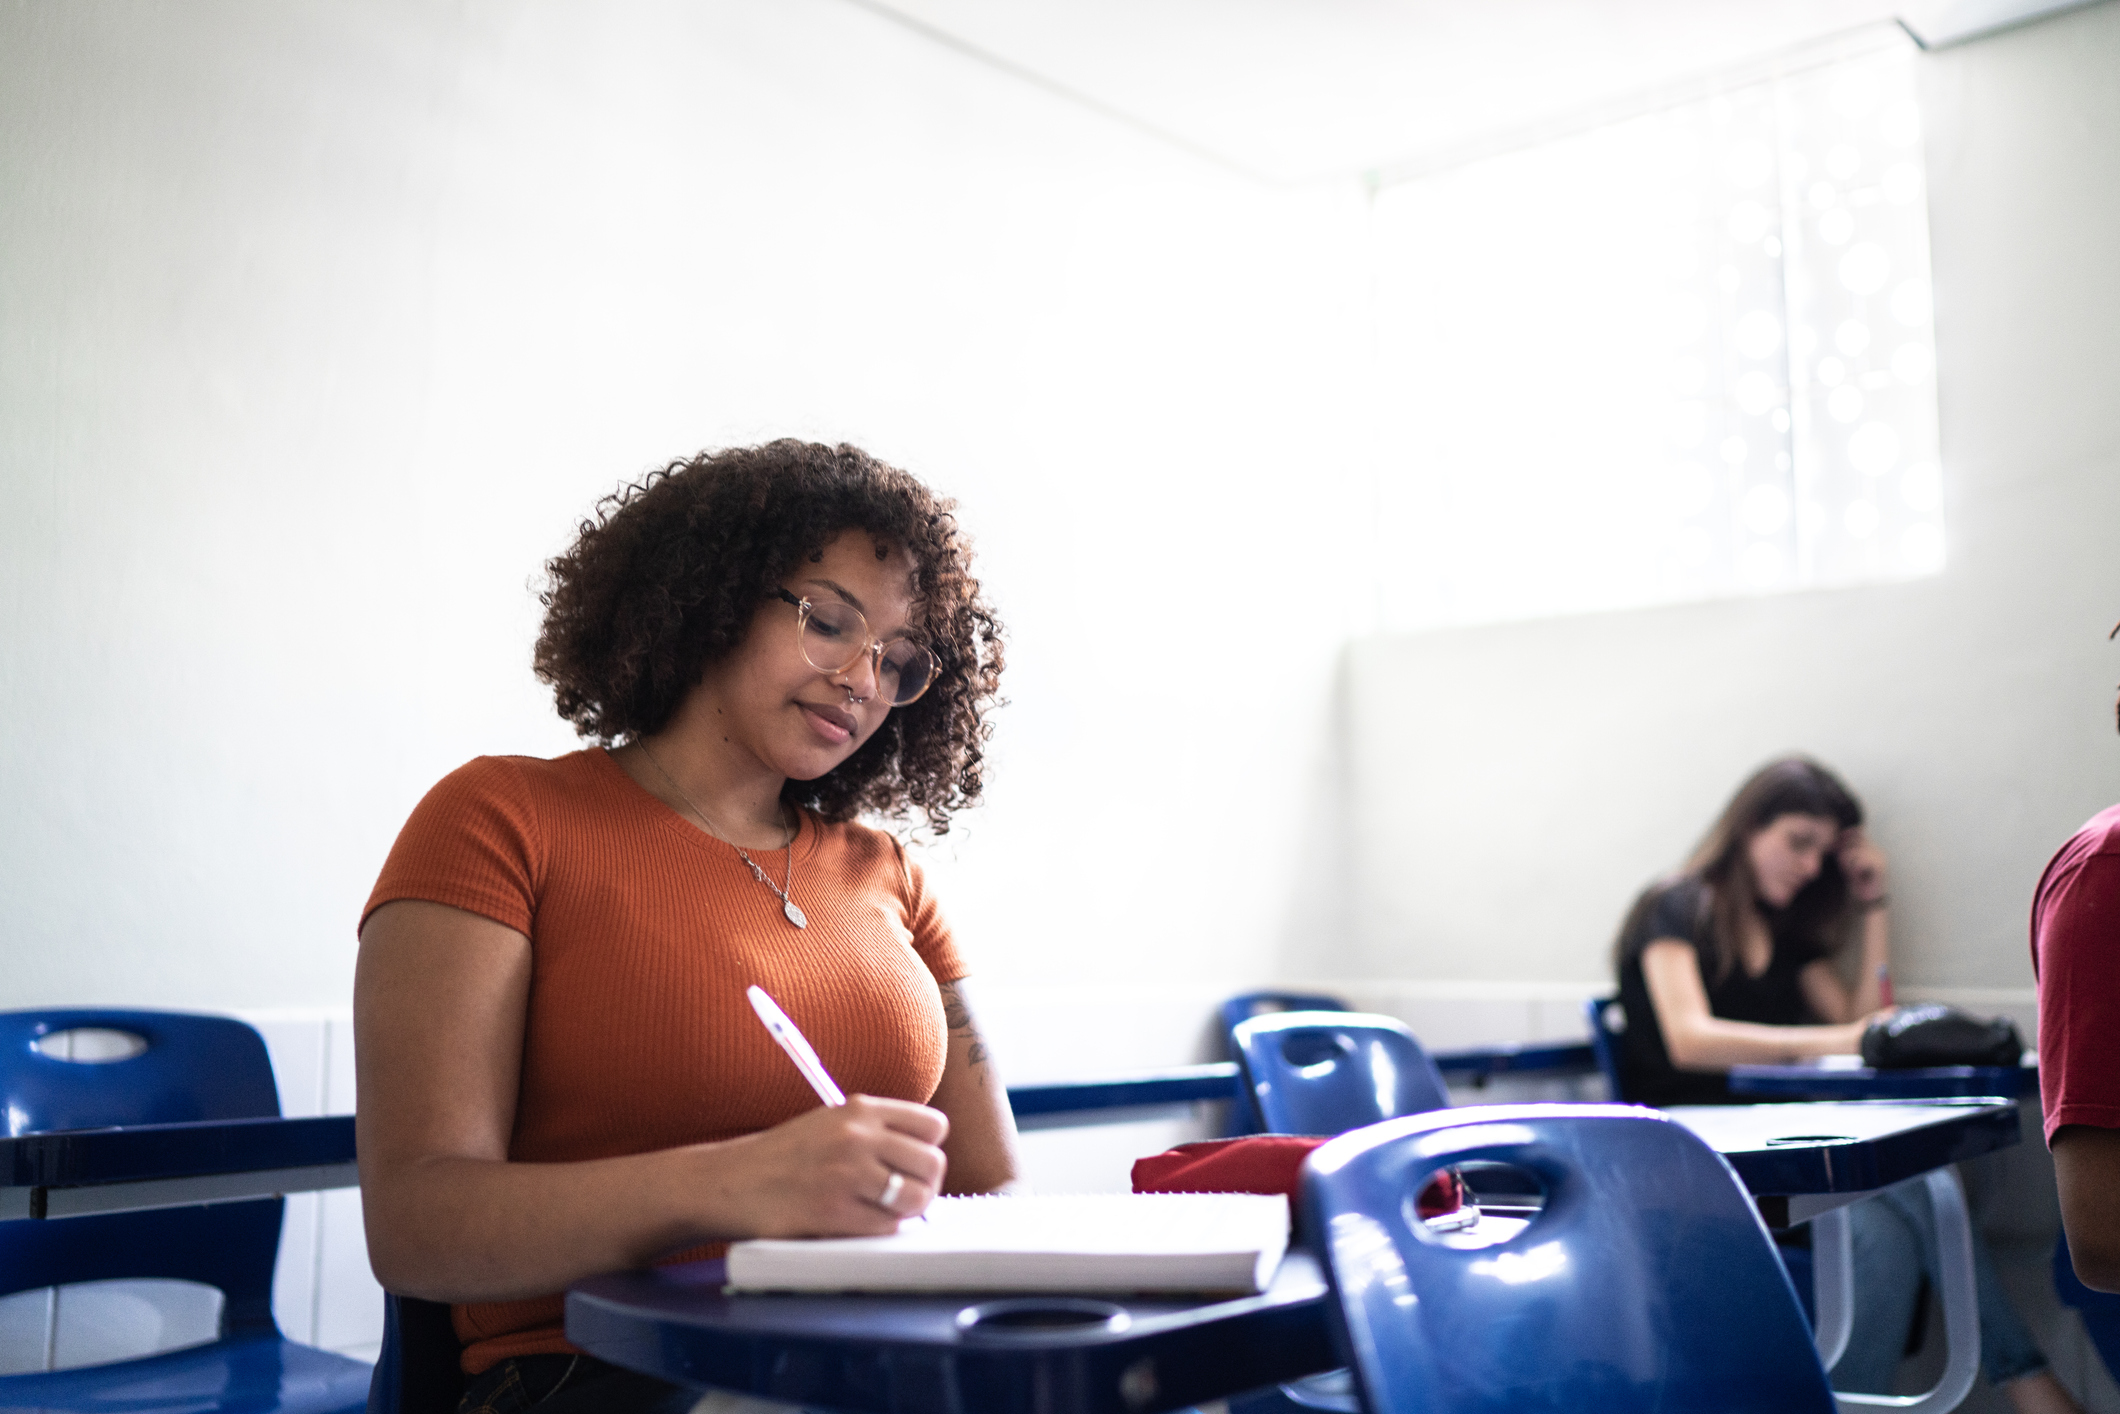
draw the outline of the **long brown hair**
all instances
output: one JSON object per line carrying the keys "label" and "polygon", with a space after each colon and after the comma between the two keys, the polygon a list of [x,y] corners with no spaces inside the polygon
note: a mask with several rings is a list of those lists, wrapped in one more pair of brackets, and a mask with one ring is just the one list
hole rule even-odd
{"label": "long brown hair", "polygon": [[[1834,819],[1845,830],[1862,824],[1861,803],[1835,775],[1813,760],[1792,756],[1767,763],[1743,783],[1687,860],[1679,874],[1645,890],[1628,913],[1615,944],[1615,966],[1645,944],[1648,914],[1671,886],[1691,879],[1702,884],[1703,951],[1700,961],[1704,978],[1720,983],[1736,963],[1743,921],[1759,904],[1746,845],[1759,832],[1784,815],[1811,815]],[[1856,910],[1836,853],[1828,851],[1819,873],[1782,910],[1782,930],[1830,955],[1845,944]]]}

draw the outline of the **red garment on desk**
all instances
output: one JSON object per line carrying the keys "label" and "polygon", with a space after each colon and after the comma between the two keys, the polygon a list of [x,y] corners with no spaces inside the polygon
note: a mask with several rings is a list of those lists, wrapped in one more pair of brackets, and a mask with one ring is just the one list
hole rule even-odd
{"label": "red garment on desk", "polygon": [[2032,910],[2031,943],[2039,1006],[2038,1045],[2045,1134],[2050,1143],[2057,1128],[2070,1123],[2120,1129],[2120,805],[2095,815],[2050,861],[2036,891]]}
{"label": "red garment on desk", "polygon": [[1133,1192],[1206,1192],[1279,1193],[1294,1199],[1299,1189],[1301,1165],[1310,1152],[1328,1140],[1320,1136],[1258,1135],[1186,1144],[1136,1161],[1131,1170]]}
{"label": "red garment on desk", "polygon": [[[1310,1152],[1329,1140],[1327,1136],[1258,1135],[1186,1144],[1136,1161],[1131,1170],[1133,1192],[1210,1192],[1279,1193],[1289,1197],[1292,1213],[1300,1186],[1300,1169]],[[1431,1218],[1460,1209],[1466,1196],[1455,1170],[1443,1170],[1422,1192],[1417,1203],[1418,1216]]]}

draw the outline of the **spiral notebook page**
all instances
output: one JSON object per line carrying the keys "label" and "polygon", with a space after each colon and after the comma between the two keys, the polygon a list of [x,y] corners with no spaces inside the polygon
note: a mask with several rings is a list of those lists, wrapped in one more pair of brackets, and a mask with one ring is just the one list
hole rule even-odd
{"label": "spiral notebook page", "polygon": [[1257,1292],[1265,1289],[1288,1246],[1288,1204],[1280,1194],[1105,1194],[940,1198],[930,1205],[925,1220],[907,1221],[892,1237],[750,1240],[731,1245],[726,1266],[731,1291],[984,1292]]}

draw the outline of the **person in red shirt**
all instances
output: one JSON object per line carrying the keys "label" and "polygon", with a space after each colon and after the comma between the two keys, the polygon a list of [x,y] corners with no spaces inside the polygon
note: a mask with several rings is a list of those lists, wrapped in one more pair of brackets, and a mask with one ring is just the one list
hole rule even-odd
{"label": "person in red shirt", "polygon": [[2054,1160],[2067,1246],[2077,1274],[2086,1287],[2120,1293],[2120,804],[2094,815],[2053,857],[2039,883],[2032,906],[2031,947],[2039,1000],[2038,1045],[2045,1132]]}

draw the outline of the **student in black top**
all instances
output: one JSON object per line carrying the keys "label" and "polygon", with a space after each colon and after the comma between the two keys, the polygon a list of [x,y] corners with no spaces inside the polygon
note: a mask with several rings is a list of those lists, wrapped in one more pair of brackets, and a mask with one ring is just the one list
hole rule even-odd
{"label": "student in black top", "polygon": [[[1884,856],[1863,833],[1861,805],[1836,777],[1812,761],[1790,758],[1769,763],[1744,783],[1678,875],[1645,889],[1624,922],[1615,949],[1626,1027],[1621,1046],[1622,1079],[1628,1100],[1651,1104],[1727,1102],[1727,1067],[1857,1051],[1863,1026],[1881,1006],[1889,955]],[[1841,958],[1857,952],[1854,986],[1843,975]]]}

